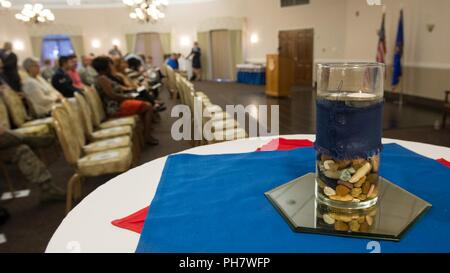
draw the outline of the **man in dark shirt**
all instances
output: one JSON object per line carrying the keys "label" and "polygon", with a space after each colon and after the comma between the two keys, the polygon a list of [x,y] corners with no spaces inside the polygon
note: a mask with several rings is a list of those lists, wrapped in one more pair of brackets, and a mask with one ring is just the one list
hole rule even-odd
{"label": "man in dark shirt", "polygon": [[74,97],[74,93],[77,92],[81,92],[81,90],[75,87],[71,78],[67,72],[71,67],[69,60],[70,62],[70,57],[66,56],[61,56],[59,59],[59,67],[57,71],[55,73],[52,78],[52,84],[54,88],[60,92],[63,96],[67,98],[71,98]]}
{"label": "man in dark shirt", "polygon": [[6,42],[3,48],[0,52],[0,58],[3,63],[3,71],[4,69],[3,75],[5,80],[12,89],[18,92],[21,92],[21,81],[20,77],[18,73],[18,64],[17,66],[18,60],[17,56],[12,50],[12,45],[10,42]]}

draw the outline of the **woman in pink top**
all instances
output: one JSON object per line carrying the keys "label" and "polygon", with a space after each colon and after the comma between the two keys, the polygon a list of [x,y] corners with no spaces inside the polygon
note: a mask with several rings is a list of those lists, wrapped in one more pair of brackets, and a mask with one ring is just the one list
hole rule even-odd
{"label": "woman in pink top", "polygon": [[75,55],[71,55],[69,61],[70,65],[70,69],[67,72],[73,82],[73,86],[79,89],[84,89],[84,84],[83,84],[80,76],[77,70],[77,64],[78,66],[77,60],[77,56]]}

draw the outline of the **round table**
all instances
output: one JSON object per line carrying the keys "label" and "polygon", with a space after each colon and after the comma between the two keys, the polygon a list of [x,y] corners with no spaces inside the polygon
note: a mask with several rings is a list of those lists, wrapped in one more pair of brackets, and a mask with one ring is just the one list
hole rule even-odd
{"label": "round table", "polygon": [[[152,161],[131,170],[116,177],[95,190],[81,201],[64,219],[52,237],[45,252],[107,252],[134,253],[138,243],[140,235],[130,231],[121,229],[112,225],[111,221],[127,216],[149,205],[154,197],[167,157],[163,157]],[[193,148],[182,152],[192,154],[205,155],[212,154],[241,153],[252,152],[276,137],[265,137],[240,140]],[[396,143],[424,156],[434,159],[443,158],[450,159],[450,148],[442,147],[420,143],[388,139],[383,139],[383,143]],[[289,139],[307,139],[314,141],[315,135],[291,135],[281,137]]]}

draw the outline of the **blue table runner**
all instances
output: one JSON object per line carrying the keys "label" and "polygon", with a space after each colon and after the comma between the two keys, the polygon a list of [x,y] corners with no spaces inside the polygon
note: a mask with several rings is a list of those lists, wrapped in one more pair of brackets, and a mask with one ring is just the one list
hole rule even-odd
{"label": "blue table runner", "polygon": [[[243,154],[201,156],[185,154],[169,156],[156,195],[152,202],[137,249],[139,253],[147,252],[224,253],[228,252],[247,253],[305,253],[356,252],[367,253],[368,240],[299,233],[293,231],[264,195],[265,192],[314,170],[315,151],[311,148],[301,148],[291,151],[258,152]],[[450,169],[432,160],[419,155],[395,144],[385,145],[382,155],[381,175],[416,195],[433,204],[433,208],[407,232],[400,243],[381,241],[381,252],[450,252]]]}

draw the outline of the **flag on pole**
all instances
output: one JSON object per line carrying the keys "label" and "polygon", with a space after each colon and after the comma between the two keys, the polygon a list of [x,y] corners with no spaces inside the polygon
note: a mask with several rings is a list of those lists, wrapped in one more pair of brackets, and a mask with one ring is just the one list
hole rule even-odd
{"label": "flag on pole", "polygon": [[379,63],[385,63],[385,58],[387,50],[386,47],[386,41],[385,22],[385,16],[386,18],[385,12],[383,12],[382,23],[381,27],[378,33],[379,39],[377,51],[376,61]]}
{"label": "flag on pole", "polygon": [[397,33],[395,52],[394,56],[393,65],[393,72],[392,85],[394,88],[400,83],[400,79],[402,75],[402,62],[401,64],[403,54],[404,46],[404,33],[403,14],[403,10],[400,11],[400,16]]}

